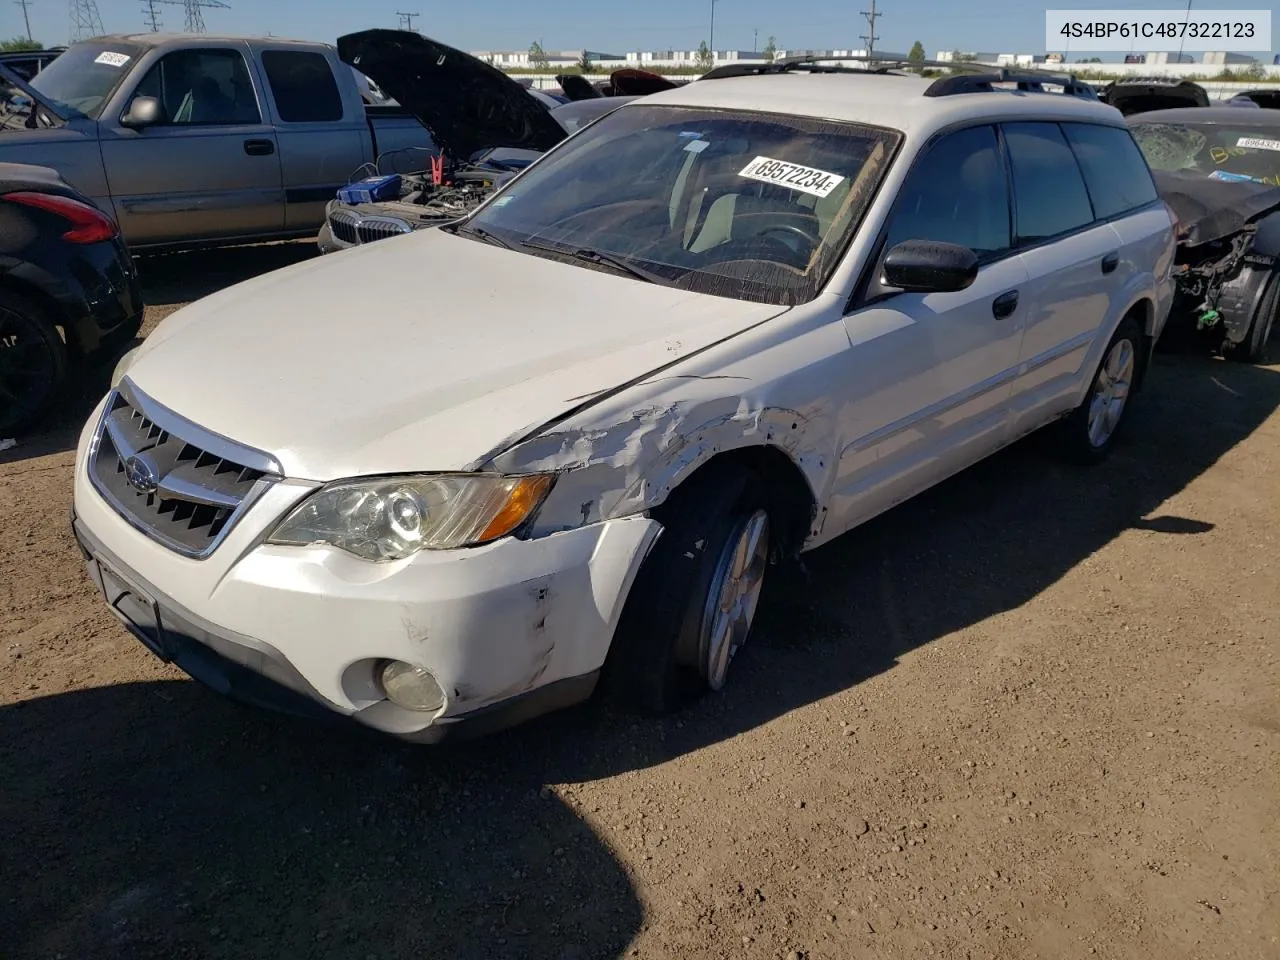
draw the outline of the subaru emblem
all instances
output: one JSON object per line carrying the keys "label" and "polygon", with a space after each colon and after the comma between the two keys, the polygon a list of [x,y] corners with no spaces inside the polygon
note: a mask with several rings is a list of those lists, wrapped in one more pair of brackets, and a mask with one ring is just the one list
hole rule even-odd
{"label": "subaru emblem", "polygon": [[130,487],[139,492],[149,494],[156,491],[159,479],[156,468],[146,457],[139,455],[132,455],[125,460],[124,467],[125,478]]}

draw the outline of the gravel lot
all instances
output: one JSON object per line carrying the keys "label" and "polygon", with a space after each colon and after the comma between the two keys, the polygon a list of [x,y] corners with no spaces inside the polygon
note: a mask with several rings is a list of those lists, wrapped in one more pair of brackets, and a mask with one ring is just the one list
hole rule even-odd
{"label": "gravel lot", "polygon": [[[5,958],[132,958],[714,958],[1280,958],[1280,593],[1276,586],[1280,523],[1280,370],[1164,353],[1132,418],[1129,439],[1103,469],[1064,469],[1026,442],[806,559],[806,571],[773,581],[750,649],[727,692],[671,720],[637,723],[594,704],[484,741],[436,751],[275,717],[228,703],[158,663],[111,618],[90,588],[66,524],[73,444],[89,403],[72,404],[51,429],[0,456],[0,930]],[[300,244],[144,260],[151,324],[184,301],[310,253]]]}

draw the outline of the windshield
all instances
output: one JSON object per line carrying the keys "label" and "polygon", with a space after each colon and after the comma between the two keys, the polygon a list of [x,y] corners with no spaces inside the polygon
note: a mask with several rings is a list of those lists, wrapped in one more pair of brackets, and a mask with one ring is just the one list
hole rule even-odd
{"label": "windshield", "polygon": [[30,86],[54,106],[67,114],[97,118],[107,101],[144,50],[140,45],[110,41],[92,41],[73,45],[47,66],[30,81]]}
{"label": "windshield", "polygon": [[849,244],[901,137],[897,132],[846,123],[771,114],[634,104],[622,107],[554,150],[462,225],[461,232],[525,252],[631,275],[639,279],[720,296],[773,304],[802,304],[817,295]]}
{"label": "windshield", "polygon": [[1199,173],[1215,179],[1247,179],[1280,187],[1280,123],[1272,125],[1235,125],[1187,122],[1177,123],[1142,122],[1130,125],[1133,135],[1152,169],[1161,171]]}

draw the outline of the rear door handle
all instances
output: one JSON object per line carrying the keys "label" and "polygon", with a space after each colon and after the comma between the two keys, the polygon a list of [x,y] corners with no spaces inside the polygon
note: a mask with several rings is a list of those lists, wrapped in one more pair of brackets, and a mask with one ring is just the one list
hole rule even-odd
{"label": "rear door handle", "polygon": [[245,153],[251,156],[264,156],[273,154],[275,151],[275,145],[271,140],[263,139],[249,139],[244,141],[244,149]]}
{"label": "rear door handle", "polygon": [[1101,267],[1103,275],[1112,273],[1118,266],[1120,258],[1118,252],[1113,251],[1103,256],[1101,263]]}
{"label": "rear door handle", "polygon": [[997,319],[1004,319],[1010,316],[1016,310],[1019,299],[1019,294],[1017,290],[1013,290],[996,297],[992,303],[992,310],[993,316]]}

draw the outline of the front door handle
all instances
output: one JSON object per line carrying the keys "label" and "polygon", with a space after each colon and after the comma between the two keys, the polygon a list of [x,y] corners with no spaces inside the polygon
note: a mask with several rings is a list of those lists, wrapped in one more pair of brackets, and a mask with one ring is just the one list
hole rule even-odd
{"label": "front door handle", "polygon": [[272,140],[265,139],[249,139],[244,141],[244,149],[245,153],[251,156],[264,156],[273,154],[275,150],[275,146]]}
{"label": "front door handle", "polygon": [[1016,289],[1005,293],[994,299],[992,303],[992,314],[998,320],[1007,318],[1016,310],[1020,296]]}
{"label": "front door handle", "polygon": [[1113,251],[1105,255],[1101,261],[1101,268],[1104,275],[1112,273],[1118,267],[1120,258],[1118,252]]}

